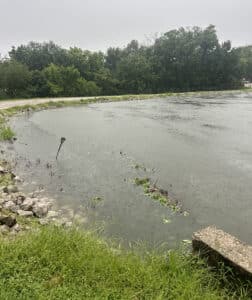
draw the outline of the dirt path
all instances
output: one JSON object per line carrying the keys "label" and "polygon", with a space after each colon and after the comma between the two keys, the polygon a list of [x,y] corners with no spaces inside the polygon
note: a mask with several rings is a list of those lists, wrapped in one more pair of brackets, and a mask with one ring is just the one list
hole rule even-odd
{"label": "dirt path", "polygon": [[8,108],[17,106],[21,106],[29,104],[33,104],[31,105],[37,104],[49,102],[69,101],[76,101],[87,98],[96,98],[94,97],[64,97],[62,98],[42,98],[30,99],[12,100],[0,101],[0,110]]}

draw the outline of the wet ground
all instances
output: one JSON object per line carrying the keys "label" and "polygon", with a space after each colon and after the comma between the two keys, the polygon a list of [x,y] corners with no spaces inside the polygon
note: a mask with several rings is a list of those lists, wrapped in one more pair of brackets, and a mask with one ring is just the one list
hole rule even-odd
{"label": "wet ground", "polygon": [[[84,226],[93,225],[100,226],[105,235],[129,242],[140,240],[155,245],[165,242],[172,246],[181,240],[190,238],[194,230],[213,224],[247,242],[252,243],[252,123],[252,94],[248,94],[198,97],[170,97],[166,99],[156,99],[141,101],[110,103],[42,111],[17,117],[11,121],[19,139],[9,149],[18,160],[17,170],[30,184],[24,187],[27,191],[45,187],[50,196],[56,197],[59,207],[68,206],[72,207],[76,214],[81,213],[86,216]],[[178,200],[190,215],[186,216],[175,213],[145,195],[141,186],[133,185],[136,177],[142,178],[148,177],[161,188],[167,190],[171,198]],[[66,139],[57,162],[55,158],[60,139],[63,135]]]}

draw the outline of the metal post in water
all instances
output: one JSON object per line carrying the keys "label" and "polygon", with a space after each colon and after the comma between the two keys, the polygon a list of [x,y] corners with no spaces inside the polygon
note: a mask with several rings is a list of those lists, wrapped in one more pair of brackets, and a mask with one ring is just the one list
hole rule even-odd
{"label": "metal post in water", "polygon": [[60,144],[57,152],[56,159],[57,160],[59,153],[63,144],[66,140],[66,138],[65,137],[61,137]]}

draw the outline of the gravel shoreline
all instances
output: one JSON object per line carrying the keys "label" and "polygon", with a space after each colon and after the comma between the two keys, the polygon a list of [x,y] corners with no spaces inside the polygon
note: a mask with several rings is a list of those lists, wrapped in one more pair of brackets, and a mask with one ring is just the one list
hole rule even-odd
{"label": "gravel shoreline", "polygon": [[23,226],[18,222],[19,218],[25,218],[38,221],[39,224],[44,225],[51,223],[60,226],[70,227],[73,225],[74,211],[68,208],[57,210],[52,210],[55,205],[55,200],[50,198],[44,197],[41,195],[41,191],[38,190],[28,194],[26,194],[18,189],[22,182],[22,179],[13,173],[10,164],[4,160],[0,162],[0,178],[1,182],[0,191],[0,234],[5,235],[9,233],[15,234],[24,230],[29,229],[29,226]]}

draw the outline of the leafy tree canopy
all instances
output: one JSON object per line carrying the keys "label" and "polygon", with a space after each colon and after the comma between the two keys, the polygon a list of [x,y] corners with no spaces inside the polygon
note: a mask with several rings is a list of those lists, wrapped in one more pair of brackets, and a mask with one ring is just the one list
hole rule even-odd
{"label": "leafy tree canopy", "polygon": [[109,48],[106,53],[89,51],[74,47],[67,49],[62,48],[51,41],[42,43],[32,42],[11,49],[8,59],[0,59],[0,97],[16,97],[79,96],[104,94],[105,95],[129,93],[150,93],[172,91],[212,90],[237,88],[241,87],[242,77],[252,81],[252,46],[233,49],[230,41],[219,42],[215,27],[211,25],[205,28],[194,27],[171,30],[156,38],[150,46],[144,46],[134,39],[125,48]]}

